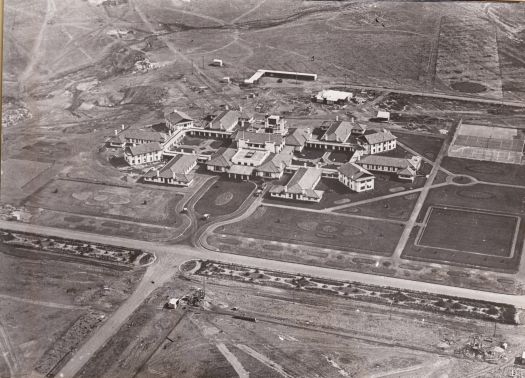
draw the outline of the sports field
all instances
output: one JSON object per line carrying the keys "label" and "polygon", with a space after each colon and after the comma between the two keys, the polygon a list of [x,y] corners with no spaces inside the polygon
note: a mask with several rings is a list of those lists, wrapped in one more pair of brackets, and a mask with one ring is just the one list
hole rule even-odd
{"label": "sports field", "polygon": [[484,212],[474,211],[466,209],[431,207],[428,211],[426,223],[417,241],[418,246],[437,248],[460,252],[468,252],[494,256],[509,257],[513,252],[520,221],[520,217]]}
{"label": "sports field", "polygon": [[466,187],[448,186],[431,189],[420,213],[418,224],[413,230],[401,257],[405,259],[475,268],[501,272],[514,273],[519,270],[525,235],[525,190],[517,188],[477,184]]}

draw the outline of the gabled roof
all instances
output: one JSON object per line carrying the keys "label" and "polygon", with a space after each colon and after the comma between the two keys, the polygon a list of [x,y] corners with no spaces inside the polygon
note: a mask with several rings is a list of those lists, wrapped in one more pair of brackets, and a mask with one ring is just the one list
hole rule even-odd
{"label": "gabled roof", "polygon": [[353,122],[352,125],[352,130],[361,130],[365,131],[367,128],[368,127],[364,124],[359,123],[357,122]]}
{"label": "gabled roof", "polygon": [[237,124],[240,116],[240,112],[231,110],[225,110],[216,115],[210,123],[210,128],[220,130],[226,130]]}
{"label": "gabled roof", "polygon": [[174,111],[170,113],[166,116],[166,120],[173,124],[176,124],[182,122],[192,121],[193,119],[182,111],[174,110]]}
{"label": "gabled roof", "polygon": [[319,168],[299,168],[286,185],[287,191],[291,193],[296,193],[298,194],[309,190],[314,191],[315,185],[321,177],[323,171]]}
{"label": "gabled roof", "polygon": [[175,174],[185,174],[187,170],[194,166],[197,160],[197,156],[193,155],[179,154],[171,159],[165,166],[160,169],[159,174],[161,177],[165,177],[167,178],[171,177]]}
{"label": "gabled roof", "polygon": [[259,144],[263,144],[266,142],[273,142],[277,144],[282,144],[284,140],[282,134],[270,133],[264,133],[260,132],[260,133],[253,131],[238,131],[235,136],[235,141],[245,140],[251,143]]}
{"label": "gabled roof", "polygon": [[142,130],[136,129],[128,129],[121,133],[126,139],[131,139],[146,140],[146,141],[162,143],[165,139],[165,134],[153,131]]}
{"label": "gabled roof", "polygon": [[218,149],[216,153],[212,155],[210,160],[206,163],[207,165],[225,167],[229,167],[232,165],[231,158],[236,154],[237,150],[232,148],[227,148],[223,147],[219,149]]}
{"label": "gabled roof", "polygon": [[286,145],[297,146],[304,146],[307,140],[307,134],[306,130],[297,128],[298,129],[290,129],[291,132],[285,137],[285,143]]}
{"label": "gabled roof", "polygon": [[338,169],[339,172],[345,176],[353,180],[356,180],[361,178],[370,177],[374,175],[362,167],[361,167],[354,163],[349,162],[340,166]]}
{"label": "gabled roof", "polygon": [[347,121],[333,121],[326,131],[322,137],[322,141],[323,140],[334,142],[340,142],[342,143],[346,141],[351,134],[352,128],[353,128],[353,124]]}
{"label": "gabled roof", "polygon": [[292,155],[285,153],[280,153],[278,154],[272,153],[260,166],[256,168],[257,171],[271,173],[278,173],[282,172],[285,168],[291,164],[292,160]]}
{"label": "gabled roof", "polygon": [[411,159],[393,157],[377,155],[369,155],[361,158],[357,163],[360,164],[365,164],[383,166],[391,167],[401,169],[411,168],[412,169],[418,168],[417,161],[420,162],[420,160],[416,161],[415,156]]}
{"label": "gabled roof", "polygon": [[382,130],[384,131],[378,131],[371,133],[363,135],[362,137],[365,141],[367,143],[371,145],[386,142],[397,139],[397,137],[393,135],[390,131],[386,130]]}
{"label": "gabled roof", "polygon": [[108,140],[109,144],[110,143],[124,144],[125,142],[125,138],[123,134],[121,132],[120,134],[111,136]]}
{"label": "gabled roof", "polygon": [[140,144],[140,145],[129,147],[126,152],[131,155],[134,156],[142,155],[148,153],[161,151],[163,149],[162,148],[159,143],[155,142],[151,142],[151,143]]}

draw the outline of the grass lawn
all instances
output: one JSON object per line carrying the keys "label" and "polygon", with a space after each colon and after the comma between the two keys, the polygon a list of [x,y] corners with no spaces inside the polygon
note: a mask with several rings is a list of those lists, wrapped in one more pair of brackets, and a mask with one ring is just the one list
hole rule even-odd
{"label": "grass lawn", "polygon": [[431,189],[429,193],[419,217],[419,221],[422,221],[429,206],[449,206],[506,213],[525,216],[525,206],[524,202],[525,196],[525,189],[501,187],[490,185],[479,184],[467,187],[447,186]]}
{"label": "grass lawn", "polygon": [[248,196],[250,196],[255,188],[255,184],[251,182],[241,181],[235,181],[224,178],[221,178],[199,199],[195,205],[195,211],[200,214],[209,214],[212,216],[219,216],[232,213],[238,209]]}
{"label": "grass lawn", "polygon": [[355,202],[378,197],[390,194],[399,189],[408,190],[422,187],[425,181],[425,177],[417,177],[414,183],[399,181],[393,176],[387,174],[375,173],[376,178],[374,190],[358,193],[351,190],[336,179],[322,178],[315,189],[324,191],[323,197],[319,203],[307,203],[300,201],[270,198],[268,193],[263,201],[266,203],[272,203],[309,209],[323,209],[348,203]]}
{"label": "grass lawn", "polygon": [[206,142],[207,139],[193,136],[185,135],[180,143],[181,145],[194,146],[198,146]]}
{"label": "grass lawn", "polygon": [[508,164],[485,161],[474,160],[451,157],[445,157],[442,162],[441,166],[450,171],[457,174],[463,174],[472,176],[479,180],[483,181],[517,185],[525,185],[525,165]]}
{"label": "grass lawn", "polygon": [[308,159],[312,159],[312,160],[321,158],[327,152],[326,150],[314,149],[305,148],[300,152],[294,152],[294,155],[301,158]]}
{"label": "grass lawn", "polygon": [[423,156],[433,161],[435,160],[440,150],[444,140],[442,138],[420,134],[421,135],[416,134],[396,132],[392,133],[397,137],[399,141]]}
{"label": "grass lawn", "polygon": [[29,206],[75,214],[92,215],[109,218],[170,226],[178,226],[181,220],[175,209],[182,196],[167,190],[156,189],[153,185],[150,190],[139,187],[130,188],[63,180],[55,180],[45,186],[30,197],[25,205]]}
{"label": "grass lawn", "polygon": [[345,163],[351,158],[352,154],[350,153],[340,151],[336,151],[331,153],[330,153],[329,157],[328,157],[330,161],[334,162]]}
{"label": "grass lawn", "polygon": [[466,210],[449,208],[431,207],[430,215],[418,242],[420,246],[440,248],[477,253],[494,256],[508,257],[511,253],[516,224],[518,217],[476,212]]}
{"label": "grass lawn", "polygon": [[481,269],[492,271],[510,273],[516,273],[519,268],[523,245],[523,240],[525,233],[525,223],[523,217],[522,219],[514,256],[512,258],[475,253],[452,251],[438,248],[418,246],[415,244],[420,228],[416,226],[412,231],[411,235],[401,256],[403,259],[427,262],[430,263],[440,263],[448,265]]}
{"label": "grass lawn", "polygon": [[310,245],[322,248],[328,248],[359,253],[389,256],[393,253],[403,229],[402,225],[379,221],[372,221],[332,215],[328,215],[288,209],[261,206],[251,217],[241,222],[219,227],[215,232],[218,233],[257,238],[258,239]]}
{"label": "grass lawn", "polygon": [[[455,235],[448,231],[455,220],[445,225],[443,218],[439,221],[443,223],[436,235],[431,238],[429,233],[422,241],[433,245],[428,247],[415,245],[420,227],[415,227],[401,257],[412,260],[443,263],[452,265],[473,267],[477,268],[497,271],[516,272],[519,266],[525,233],[525,208],[523,200],[525,196],[525,189],[502,187],[490,185],[479,184],[466,187],[448,186],[431,189],[420,213],[418,221],[423,221],[429,207],[451,207],[501,213],[501,215],[514,215],[522,217],[514,256],[512,258],[485,254],[453,251],[438,248],[433,246],[441,242],[445,245],[453,241],[460,243],[457,238],[463,233],[467,235],[461,243],[468,252],[474,249],[482,253],[487,250],[482,246],[469,247],[465,245],[471,237],[480,237],[485,238],[488,245],[492,244],[489,253],[496,254],[501,242],[489,242],[487,238],[495,238],[492,231],[488,232],[487,229],[494,229],[496,233],[501,233],[505,223],[489,225],[495,218],[484,220],[464,219],[472,227],[467,230],[462,229],[466,226],[457,224],[455,228],[463,230]],[[443,235],[447,236],[446,240],[437,240],[440,236],[444,239]]]}
{"label": "grass lawn", "polygon": [[394,197],[387,199],[375,201],[364,205],[351,207],[337,211],[340,213],[353,214],[373,217],[400,220],[408,220],[419,195],[419,193],[413,193],[411,194]]}

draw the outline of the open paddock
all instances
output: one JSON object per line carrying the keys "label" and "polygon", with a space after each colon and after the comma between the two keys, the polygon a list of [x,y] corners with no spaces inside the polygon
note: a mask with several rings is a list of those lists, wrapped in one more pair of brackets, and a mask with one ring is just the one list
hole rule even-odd
{"label": "open paddock", "polygon": [[409,133],[397,132],[392,133],[398,138],[397,140],[418,153],[434,162],[440,150],[443,143],[444,139],[440,137],[430,135]]}
{"label": "open paddock", "polygon": [[261,206],[247,219],[240,222],[219,227],[215,232],[224,234],[290,243],[295,243],[358,253],[388,256],[392,254],[403,229],[402,225],[384,222],[350,218],[335,215],[315,214],[303,211]]}
{"label": "open paddock", "polygon": [[89,215],[75,215],[49,210],[42,210],[31,217],[31,223],[52,227],[63,228],[98,234],[113,236],[117,236],[148,241],[168,241],[173,238],[179,236],[181,230],[185,226],[182,222],[175,228],[152,224],[146,225],[142,223],[138,223],[98,217],[94,217]]}
{"label": "open paddock", "polygon": [[52,210],[74,214],[92,215],[100,217],[163,225],[174,227],[179,225],[181,221],[176,208],[182,196],[169,190],[150,189],[121,187],[59,179],[51,182],[31,196],[26,203],[27,206]]}

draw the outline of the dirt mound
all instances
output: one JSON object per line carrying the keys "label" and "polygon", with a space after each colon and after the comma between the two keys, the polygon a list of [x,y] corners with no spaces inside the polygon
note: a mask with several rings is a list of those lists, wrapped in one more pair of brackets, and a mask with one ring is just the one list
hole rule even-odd
{"label": "dirt mound", "polygon": [[151,86],[139,86],[128,88],[124,90],[124,97],[121,102],[121,104],[157,104],[164,99],[167,94],[166,90],[162,88]]}

